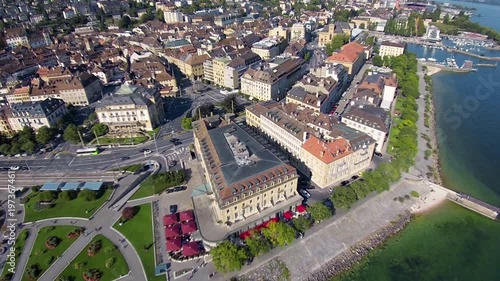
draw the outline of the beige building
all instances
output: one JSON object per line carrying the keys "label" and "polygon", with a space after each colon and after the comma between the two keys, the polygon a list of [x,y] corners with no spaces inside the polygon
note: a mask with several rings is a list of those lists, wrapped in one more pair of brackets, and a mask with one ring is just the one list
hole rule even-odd
{"label": "beige building", "polygon": [[291,41],[296,40],[305,39],[306,33],[306,29],[304,24],[300,23],[296,23],[292,25],[291,32]]}
{"label": "beige building", "polygon": [[395,42],[385,41],[381,43],[379,51],[379,54],[381,57],[388,56],[390,57],[397,56],[404,54],[404,53],[406,46],[404,42]]}
{"label": "beige building", "polygon": [[10,107],[9,109],[8,106],[3,106],[1,107],[0,108],[0,134],[2,134],[5,136],[11,136],[13,133],[10,127],[10,125],[8,119],[8,115],[7,111],[11,112],[10,111]]}
{"label": "beige building", "polygon": [[291,34],[290,29],[289,29],[285,27],[279,26],[270,30],[269,33],[268,37],[273,38],[278,38],[282,37],[283,38],[287,41],[290,41],[291,37]]}
{"label": "beige building", "polygon": [[110,129],[110,134],[121,135],[136,135],[142,132],[151,131],[159,126],[164,117],[164,112],[163,105],[159,90],[152,88],[148,88],[124,84],[112,95],[105,97],[96,107],[96,112],[99,122],[107,125]]}
{"label": "beige building", "polygon": [[266,102],[246,107],[246,121],[249,126],[256,127],[271,139],[289,152],[292,157],[290,161],[302,172],[311,177],[312,182],[320,188],[331,187],[353,176],[367,168],[370,164],[376,141],[366,134],[352,129],[340,123],[332,116],[315,112],[297,104],[282,104],[275,102]]}
{"label": "beige building", "polygon": [[[248,229],[248,226],[290,210],[294,211],[296,206],[301,204],[302,199],[297,193],[298,174],[295,168],[283,162],[275,155],[262,145],[239,126],[232,123],[224,126],[214,127],[208,121],[202,120],[193,123],[193,129],[196,151],[201,162],[206,180],[212,193],[210,207],[216,220],[220,224],[225,223],[233,228],[231,232],[237,232]],[[208,236],[204,232],[213,230],[200,228],[202,237]]]}
{"label": "beige building", "polygon": [[18,47],[25,47],[30,48],[30,46],[28,38],[26,31],[23,27],[17,27],[13,28],[8,28],[5,30],[4,39],[6,43],[9,48],[14,49]]}
{"label": "beige building", "polygon": [[368,51],[366,47],[356,42],[352,42],[342,46],[341,51],[327,58],[327,62],[337,64],[342,64],[347,70],[349,75],[356,75],[359,71],[363,65],[368,55],[367,53]]}
{"label": "beige building", "polygon": [[284,50],[286,46],[286,42],[283,38],[279,37],[269,37],[253,44],[251,50],[258,55],[264,60],[272,59],[280,54]]}
{"label": "beige building", "polygon": [[324,47],[330,42],[331,42],[335,34],[335,26],[334,24],[330,24],[326,26],[316,34],[318,35],[318,46],[320,47]]}
{"label": "beige building", "polygon": [[21,131],[25,127],[32,127],[36,132],[41,126],[55,127],[58,120],[66,114],[66,107],[64,103],[61,99],[54,99],[50,98],[42,101],[12,104],[11,107],[10,112],[7,116],[11,130],[14,131]]}
{"label": "beige building", "polygon": [[24,86],[20,88],[15,88],[10,94],[6,95],[6,98],[9,104],[28,102],[30,101],[31,87],[29,86]]}
{"label": "beige building", "polygon": [[295,82],[302,77],[306,70],[305,61],[300,58],[285,58],[279,57],[270,62],[264,62],[256,65],[248,69],[245,74],[241,77],[241,92],[255,99],[266,101],[269,100],[278,100],[282,99],[286,96],[286,92],[290,89]]}

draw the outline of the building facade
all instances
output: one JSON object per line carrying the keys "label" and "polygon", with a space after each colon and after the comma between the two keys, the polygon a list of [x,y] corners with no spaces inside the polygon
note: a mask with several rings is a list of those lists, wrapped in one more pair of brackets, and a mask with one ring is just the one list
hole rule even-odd
{"label": "building facade", "polygon": [[8,117],[9,124],[12,131],[21,131],[25,127],[32,127],[35,131],[43,126],[54,127],[57,125],[57,121],[64,116],[67,112],[64,102],[60,99],[49,98],[42,101],[12,104],[10,114]]}
{"label": "building facade", "polygon": [[401,42],[395,42],[385,41],[381,43],[379,51],[379,54],[381,57],[388,56],[390,57],[397,56],[404,54],[405,48],[406,47],[405,43]]}

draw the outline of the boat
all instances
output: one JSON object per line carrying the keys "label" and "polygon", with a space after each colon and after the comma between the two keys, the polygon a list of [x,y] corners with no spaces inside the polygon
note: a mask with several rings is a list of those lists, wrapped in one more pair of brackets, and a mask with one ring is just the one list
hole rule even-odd
{"label": "boat", "polygon": [[434,58],[428,58],[427,61],[432,62],[436,62],[438,61]]}

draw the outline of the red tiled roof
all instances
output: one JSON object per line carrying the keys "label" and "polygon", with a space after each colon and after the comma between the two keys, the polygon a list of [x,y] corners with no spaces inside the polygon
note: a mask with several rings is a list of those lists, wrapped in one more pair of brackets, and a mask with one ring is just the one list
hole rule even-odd
{"label": "red tiled roof", "polygon": [[321,140],[314,136],[311,136],[303,145],[304,149],[323,162],[327,164],[331,163],[343,157],[352,153],[352,150],[349,143],[346,139],[340,138],[330,141],[326,142]]}

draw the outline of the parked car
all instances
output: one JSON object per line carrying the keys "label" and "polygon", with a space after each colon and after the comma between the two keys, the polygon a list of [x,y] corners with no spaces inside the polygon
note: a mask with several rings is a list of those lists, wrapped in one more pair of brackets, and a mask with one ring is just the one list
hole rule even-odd
{"label": "parked car", "polygon": [[359,176],[357,175],[355,175],[351,177],[351,180],[355,180],[359,178]]}
{"label": "parked car", "polygon": [[187,188],[186,186],[180,186],[172,188],[173,192],[185,191]]}
{"label": "parked car", "polygon": [[373,154],[379,157],[383,157],[382,153],[378,152],[376,152]]}
{"label": "parked car", "polygon": [[172,138],[170,141],[170,142],[175,143],[181,141],[177,138]]}
{"label": "parked car", "polygon": [[173,160],[171,162],[170,160],[169,166],[173,167],[177,165],[177,161]]}
{"label": "parked car", "polygon": [[125,161],[130,159],[130,157],[126,156],[122,157],[121,158],[120,160],[122,161]]}
{"label": "parked car", "polygon": [[152,151],[148,149],[147,149],[143,152],[145,156],[146,155],[153,153],[152,152]]}
{"label": "parked car", "polygon": [[175,204],[169,206],[170,213],[172,213],[172,214],[177,212],[178,206]]}
{"label": "parked car", "polygon": [[304,189],[301,189],[298,191],[300,195],[304,197],[306,199],[310,198],[311,196],[311,195],[308,191]]}
{"label": "parked car", "polygon": [[9,168],[11,169],[10,170],[16,171],[20,169],[20,166],[13,166]]}
{"label": "parked car", "polygon": [[347,181],[342,181],[341,184],[343,186],[345,186],[349,184],[349,181],[345,180]]}

